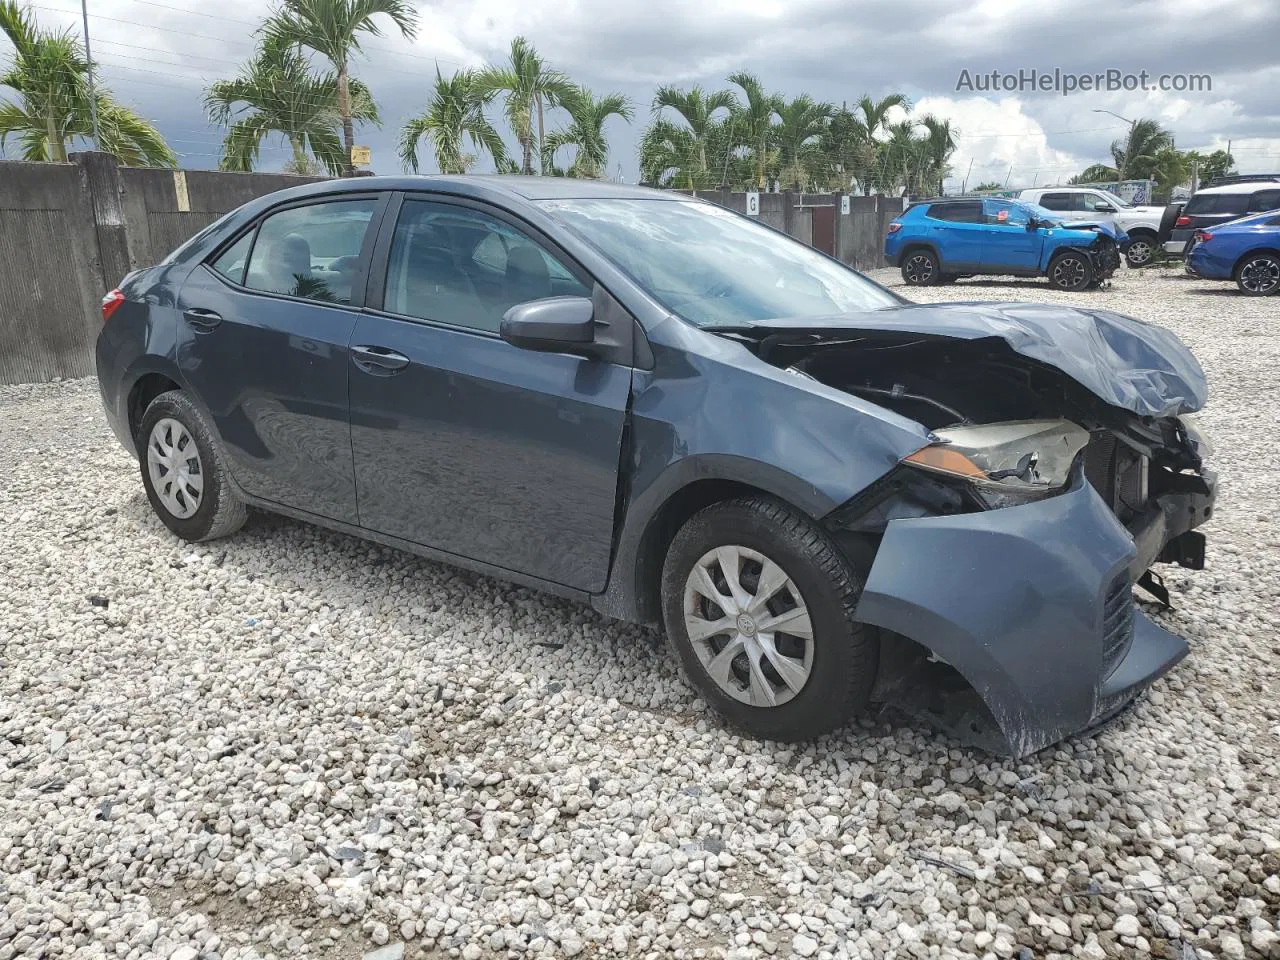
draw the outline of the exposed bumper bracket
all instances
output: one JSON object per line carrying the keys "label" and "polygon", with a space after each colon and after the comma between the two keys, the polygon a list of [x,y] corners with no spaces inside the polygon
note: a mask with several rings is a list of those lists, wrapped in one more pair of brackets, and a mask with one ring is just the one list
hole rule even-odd
{"label": "exposed bumper bracket", "polygon": [[1167,609],[1172,609],[1171,599],[1169,591],[1161,577],[1150,570],[1146,570],[1138,580],[1136,585],[1146,591]]}

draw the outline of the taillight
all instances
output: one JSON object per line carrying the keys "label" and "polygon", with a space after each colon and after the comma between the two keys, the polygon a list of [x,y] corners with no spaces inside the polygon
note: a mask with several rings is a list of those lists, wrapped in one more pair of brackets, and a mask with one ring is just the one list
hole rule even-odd
{"label": "taillight", "polygon": [[1213,238],[1214,234],[1201,230],[1196,230],[1193,236],[1196,243],[1201,244],[1207,242]]}
{"label": "taillight", "polygon": [[1185,215],[1180,215],[1175,222],[1175,227],[1186,227],[1191,225],[1191,220],[1189,216]]}
{"label": "taillight", "polygon": [[902,224],[895,221],[891,221],[888,225],[888,233],[891,234],[898,232],[902,228]]}
{"label": "taillight", "polygon": [[118,289],[114,289],[103,297],[101,304],[104,325],[119,307],[125,302],[125,295]]}

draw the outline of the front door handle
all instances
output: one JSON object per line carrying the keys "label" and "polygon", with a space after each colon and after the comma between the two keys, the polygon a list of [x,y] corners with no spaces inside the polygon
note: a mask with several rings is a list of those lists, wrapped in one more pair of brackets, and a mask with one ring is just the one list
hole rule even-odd
{"label": "front door handle", "polygon": [[210,331],[217,327],[222,321],[222,316],[213,311],[200,308],[192,308],[184,311],[183,316],[186,322],[198,330],[205,331]]}
{"label": "front door handle", "polygon": [[410,364],[410,359],[402,354],[384,347],[367,345],[358,345],[351,348],[354,361],[359,366],[369,372],[395,372],[403,369]]}

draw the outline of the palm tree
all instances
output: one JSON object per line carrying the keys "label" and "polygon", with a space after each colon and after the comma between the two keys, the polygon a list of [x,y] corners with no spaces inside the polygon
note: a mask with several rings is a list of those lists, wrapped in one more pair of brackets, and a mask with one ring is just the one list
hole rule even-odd
{"label": "palm tree", "polygon": [[826,173],[827,187],[831,189],[848,190],[854,182],[865,183],[875,160],[875,145],[869,136],[863,121],[844,105],[834,113],[819,140]]}
{"label": "palm tree", "polygon": [[1128,136],[1122,140],[1118,139],[1111,144],[1110,150],[1120,180],[1149,176],[1155,157],[1162,149],[1174,147],[1173,135],[1153,119],[1139,119],[1132,122]]}
{"label": "palm tree", "polygon": [[88,82],[89,62],[69,30],[59,33],[39,29],[31,12],[18,7],[14,0],[0,0],[0,30],[10,39],[15,51],[14,60],[0,76],[0,87],[9,87],[19,95],[17,101],[0,100],[0,149],[11,135],[22,140],[22,155],[25,160],[65,162],[68,158],[67,144],[93,135],[93,111],[96,106],[99,131],[98,149],[115,155],[124,164],[138,166],[174,166],[177,159],[155,127],[135,112],[119,103],[100,84],[91,95]]}
{"label": "palm tree", "polygon": [[463,140],[468,137],[476,151],[488,151],[500,172],[510,165],[502,138],[484,114],[484,109],[491,97],[479,88],[477,71],[462,70],[445,79],[437,68],[433,93],[424,113],[409,120],[402,129],[399,147],[399,155],[405,168],[417,172],[419,168],[417,145],[422,138],[429,138],[433,146],[437,165],[441,173],[457,174],[466,173],[479,157],[463,152]]}
{"label": "palm tree", "polygon": [[503,66],[490,66],[478,73],[477,88],[485,95],[504,94],[505,115],[522,149],[522,174],[533,174],[533,158],[536,152],[539,157],[540,172],[545,172],[544,140],[545,136],[545,108],[560,106],[563,100],[573,95],[575,87],[566,75],[549,67],[525,37],[517,36],[512,42],[508,63]]}
{"label": "palm tree", "polygon": [[[910,101],[904,94],[892,93],[876,101],[864,94],[860,99],[857,106],[869,141],[876,142],[878,133],[886,129],[888,112],[895,107],[910,109]],[[882,179],[888,158],[880,156],[872,168],[866,171],[862,180],[865,194],[869,196],[877,178]]]}
{"label": "palm tree", "polygon": [[344,174],[352,171],[351,152],[354,145],[354,110],[350,74],[351,54],[361,52],[360,35],[366,33],[379,38],[382,33],[375,16],[387,15],[405,38],[412,38],[416,32],[418,13],[410,0],[283,0],[262,29],[274,41],[310,49],[329,60],[336,72],[336,106],[341,121],[344,155]]}
{"label": "palm tree", "polygon": [[[732,92],[723,89],[709,94],[696,85],[687,91],[670,86],[658,87],[652,104],[653,120],[643,135],[640,146],[640,163],[643,181],[659,185],[669,185],[686,188],[709,188],[719,185],[725,165],[711,145],[714,138],[724,148],[727,162],[729,147],[718,129],[722,124],[717,115],[729,111],[736,101]],[[679,117],[681,123],[664,116],[664,111],[671,111]]]}
{"label": "palm tree", "polygon": [[1105,164],[1093,164],[1088,167],[1080,174],[1070,179],[1069,184],[1082,184],[1119,181],[1120,177],[1116,169]]}
{"label": "palm tree", "polygon": [[[312,156],[330,175],[340,175],[348,168],[341,138],[341,119],[337,107],[337,77],[331,72],[316,76],[299,47],[269,37],[235,78],[212,83],[205,97],[205,109],[212,123],[229,128],[224,141],[220,169],[247,172],[256,166],[262,141],[274,134],[282,136],[292,149],[292,158],[285,169],[295,173],[313,173],[316,169]],[[360,81],[352,79],[349,85],[352,119],[378,123],[378,113],[370,92]]]}
{"label": "palm tree", "polygon": [[751,152],[754,164],[755,185],[758,190],[766,186],[766,170],[769,160],[769,150],[774,118],[782,107],[782,99],[776,95],[769,95],[754,75],[744,72],[738,72],[727,77],[727,81],[739,87],[747,99],[745,103],[736,103],[731,109],[731,118],[737,129],[737,135]]}
{"label": "palm tree", "polygon": [[602,177],[608,158],[608,143],[603,128],[609,117],[616,115],[629,122],[633,117],[633,109],[629,100],[621,94],[615,93],[596,99],[588,88],[580,85],[560,103],[571,118],[570,126],[564,130],[555,132],[547,137],[544,146],[544,155],[551,160],[557,150],[566,146],[576,147],[576,155],[568,171],[569,176],[596,179]]}
{"label": "palm tree", "polygon": [[956,150],[955,133],[949,120],[939,118],[932,114],[927,114],[920,118],[920,123],[925,129],[923,148],[923,157],[925,161],[919,183],[920,192],[926,192],[924,187],[940,196],[943,192],[943,181],[950,171],[949,160]]}
{"label": "palm tree", "polygon": [[779,151],[779,169],[778,178],[781,183],[793,185],[797,191],[818,179],[824,159],[819,140],[827,130],[835,109],[832,104],[816,102],[806,93],[780,106],[778,111],[779,122],[774,132]]}

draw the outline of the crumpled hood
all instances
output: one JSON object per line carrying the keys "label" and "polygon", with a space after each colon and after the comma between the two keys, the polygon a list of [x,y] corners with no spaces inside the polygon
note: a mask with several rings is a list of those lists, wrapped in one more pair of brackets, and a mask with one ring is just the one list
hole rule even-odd
{"label": "crumpled hood", "polygon": [[761,321],[748,325],[754,331],[835,334],[854,332],[906,334],[965,340],[1000,337],[1018,354],[1058,369],[1110,405],[1147,417],[1162,417],[1198,411],[1208,396],[1204,372],[1196,358],[1172,331],[1110,311],[1043,304],[990,302],[954,302],[934,304],[911,304],[874,311],[825,317]]}
{"label": "crumpled hood", "polygon": [[1106,221],[1082,219],[1075,219],[1062,222],[1065,229],[1078,230],[1096,230],[1109,236],[1118,242],[1123,238],[1127,237],[1126,233],[1111,223]]}

